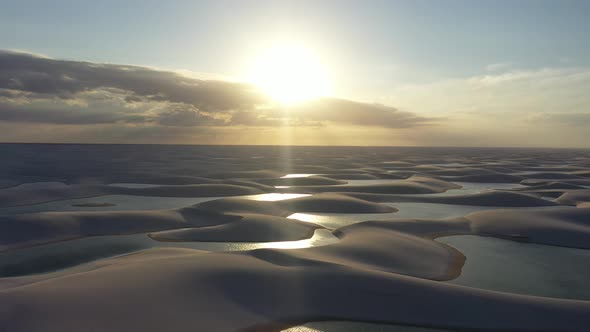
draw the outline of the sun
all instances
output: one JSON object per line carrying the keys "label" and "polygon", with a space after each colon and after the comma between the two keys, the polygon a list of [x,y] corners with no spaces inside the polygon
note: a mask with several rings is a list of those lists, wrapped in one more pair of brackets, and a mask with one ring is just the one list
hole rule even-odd
{"label": "sun", "polygon": [[325,67],[314,52],[300,44],[294,43],[284,43],[274,45],[259,55],[252,65],[249,74],[249,81],[257,85],[261,90],[280,103],[291,105],[322,96],[331,94],[331,84]]}

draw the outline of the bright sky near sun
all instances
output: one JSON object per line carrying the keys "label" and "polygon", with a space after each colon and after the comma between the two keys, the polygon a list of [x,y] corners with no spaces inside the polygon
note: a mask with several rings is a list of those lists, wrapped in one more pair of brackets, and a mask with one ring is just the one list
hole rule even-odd
{"label": "bright sky near sun", "polygon": [[[122,1],[32,0],[12,1],[0,0],[0,48],[44,55],[55,59],[144,66],[187,73],[191,76],[253,83],[278,103],[293,106],[325,95],[412,113],[416,124],[436,119],[437,126],[408,126],[406,116],[399,116],[401,124],[389,123],[375,115],[369,120],[362,116],[349,114],[340,125],[354,126],[386,122],[381,129],[365,133],[363,144],[384,144],[507,145],[585,145],[583,137],[590,125],[590,44],[586,35],[590,28],[590,0],[525,0],[515,1],[427,0],[315,1],[251,0],[177,1],[135,0]],[[243,124],[260,123],[261,115],[246,119],[249,113],[234,117]],[[313,115],[304,120],[325,125],[328,116]],[[547,139],[549,132],[560,133],[558,141]],[[320,140],[341,143],[335,135]],[[414,127],[413,132],[390,129]],[[233,115],[226,113],[215,119],[228,119]],[[185,119],[189,122],[204,114]]]}
{"label": "bright sky near sun", "polygon": [[273,98],[280,102],[287,104],[292,104],[323,96],[328,96],[332,93],[332,89],[329,75],[327,71],[327,65],[320,60],[319,56],[302,44],[287,41],[279,44],[273,44],[255,56],[246,79],[254,83]]}
{"label": "bright sky near sun", "polygon": [[437,78],[464,77],[484,72],[487,65],[510,64],[519,68],[533,68],[569,65],[590,65],[590,44],[584,34],[589,30],[590,1],[525,0],[521,1],[430,1],[416,0],[394,1],[265,1],[261,0],[175,1],[135,0],[75,1],[71,0],[43,1],[0,1],[0,44],[2,48],[17,49],[46,54],[52,57],[115,63],[136,64],[237,77],[248,71],[253,57],[274,44],[286,41],[299,41],[329,64],[335,94],[345,97],[368,99],[387,94],[392,87],[402,84],[427,82]]}

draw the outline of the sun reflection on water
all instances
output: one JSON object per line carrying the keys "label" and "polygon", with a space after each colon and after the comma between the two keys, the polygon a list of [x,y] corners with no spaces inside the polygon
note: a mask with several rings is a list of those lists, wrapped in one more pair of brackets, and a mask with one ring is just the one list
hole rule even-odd
{"label": "sun reflection on water", "polygon": [[301,197],[310,196],[309,194],[284,193],[283,193],[269,193],[265,194],[253,195],[245,197],[244,198],[260,201],[277,201],[295,198]]}
{"label": "sun reflection on water", "polygon": [[280,177],[283,178],[300,178],[313,176],[319,174],[301,173],[295,173],[293,174],[288,174],[284,176]]}
{"label": "sun reflection on water", "polygon": [[260,243],[260,248],[290,249],[296,249],[313,247],[327,245],[337,242],[338,238],[334,236],[330,230],[324,229],[317,229],[311,238],[297,241],[284,241],[278,242]]}

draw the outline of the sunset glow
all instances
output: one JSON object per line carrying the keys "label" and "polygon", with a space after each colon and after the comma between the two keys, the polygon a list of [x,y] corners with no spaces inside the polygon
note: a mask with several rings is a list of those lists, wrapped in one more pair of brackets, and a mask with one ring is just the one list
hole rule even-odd
{"label": "sunset glow", "polygon": [[249,80],[259,87],[274,100],[289,105],[294,104],[317,97],[329,95],[331,91],[331,85],[327,71],[317,55],[311,50],[300,44],[294,43],[285,43],[272,46],[257,56],[249,72]]}

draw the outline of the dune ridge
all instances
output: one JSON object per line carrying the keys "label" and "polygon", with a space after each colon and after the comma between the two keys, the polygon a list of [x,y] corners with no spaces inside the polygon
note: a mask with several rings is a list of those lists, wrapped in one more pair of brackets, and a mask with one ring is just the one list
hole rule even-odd
{"label": "dune ridge", "polygon": [[[435,327],[448,330],[489,331],[540,331],[583,332],[590,324],[590,302],[527,296],[490,291],[442,282],[459,276],[466,258],[461,252],[435,239],[447,235],[475,235],[548,245],[590,249],[590,196],[589,192],[590,156],[586,151],[524,149],[343,147],[76,146],[64,145],[35,147],[2,145],[4,159],[0,168],[0,208],[79,198],[120,195],[160,197],[214,197],[218,198],[178,209],[142,211],[88,211],[92,206],[65,207],[68,211],[15,214],[9,211],[27,211],[21,208],[0,210],[0,247],[5,258],[22,253],[11,277],[0,277],[0,328],[9,331],[194,331],[274,331],[312,320],[351,320]],[[304,246],[278,246],[235,252],[219,252],[230,246],[251,242],[301,241]],[[343,220],[349,225],[330,229],[289,217],[296,213]],[[406,218],[420,208],[447,211],[456,208],[458,217],[443,219]],[[52,246],[72,253],[66,265],[50,264],[51,256],[38,254]],[[273,201],[255,200],[281,198],[281,193],[307,194],[311,196]],[[329,242],[313,242],[312,234],[331,234]],[[92,256],[91,245],[99,243],[95,249],[117,257]],[[86,255],[74,261],[76,251],[87,247]],[[212,251],[178,248],[192,245]],[[463,195],[460,182],[467,182],[463,192],[482,192]],[[133,234],[117,240],[110,235]]]}
{"label": "dune ridge", "polygon": [[[251,330],[270,331],[315,318],[346,319],[474,329],[482,328],[505,329],[517,329],[521,331],[547,331],[582,332],[589,321],[590,303],[583,301],[549,299],[479,290],[390,273],[332,266],[296,267],[283,267],[246,255],[224,254],[211,254],[183,249],[159,249],[112,259],[57,273],[31,277],[6,283],[0,280],[0,300],[4,305],[0,313],[0,322],[11,331],[49,331],[80,330],[90,325],[99,330],[119,331],[140,330],[144,331],[179,330],[194,328],[221,331]],[[150,311],[158,314],[146,315],[146,311],[137,311],[150,302]],[[169,301],[153,301],[154,297]],[[357,301],[348,301],[352,295]],[[27,312],[26,316],[18,313]]]}

